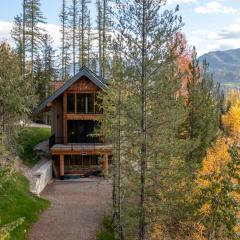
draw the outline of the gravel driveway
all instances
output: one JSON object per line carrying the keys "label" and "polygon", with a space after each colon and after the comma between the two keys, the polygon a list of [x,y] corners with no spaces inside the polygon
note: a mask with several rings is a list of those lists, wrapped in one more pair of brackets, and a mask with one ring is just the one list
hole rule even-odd
{"label": "gravel driveway", "polygon": [[96,178],[92,179],[81,179],[77,181],[65,182],[57,181],[47,187],[41,195],[41,197],[48,199],[51,203],[51,207],[42,214],[39,220],[32,228],[29,234],[29,240],[95,240],[97,232],[99,231],[100,226],[103,216],[111,209],[111,194],[112,188],[110,183],[100,178]]}

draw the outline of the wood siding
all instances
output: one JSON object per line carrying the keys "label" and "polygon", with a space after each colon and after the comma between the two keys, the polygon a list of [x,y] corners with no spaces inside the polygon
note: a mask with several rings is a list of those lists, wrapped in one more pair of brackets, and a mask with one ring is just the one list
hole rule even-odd
{"label": "wood siding", "polygon": [[55,134],[56,138],[61,138],[63,135],[63,97],[61,96],[54,100],[54,102],[52,104],[52,134]]}
{"label": "wood siding", "polygon": [[67,92],[77,92],[81,93],[96,92],[100,91],[102,90],[98,87],[88,79],[85,77],[83,77],[79,80],[68,89]]}

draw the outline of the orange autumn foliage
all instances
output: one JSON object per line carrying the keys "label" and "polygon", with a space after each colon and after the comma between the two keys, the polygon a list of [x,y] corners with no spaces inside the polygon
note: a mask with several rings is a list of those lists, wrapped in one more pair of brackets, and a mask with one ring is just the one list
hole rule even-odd
{"label": "orange autumn foliage", "polygon": [[177,62],[179,70],[183,75],[182,87],[181,91],[184,96],[187,96],[187,88],[189,80],[190,69],[189,67],[191,63],[192,59],[192,51],[189,47],[185,36],[181,33],[178,33],[178,39],[180,47],[179,47],[182,51],[178,58],[177,57]]}

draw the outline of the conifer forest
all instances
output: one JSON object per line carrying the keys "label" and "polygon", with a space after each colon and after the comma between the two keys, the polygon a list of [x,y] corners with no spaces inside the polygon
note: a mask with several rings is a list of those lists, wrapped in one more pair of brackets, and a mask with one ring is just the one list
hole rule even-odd
{"label": "conifer forest", "polygon": [[[72,120],[81,119],[77,116],[78,104],[86,104],[86,108],[89,112],[91,101],[94,101],[94,114],[81,114],[84,120],[98,121],[93,135],[102,139],[112,147],[107,168],[104,156],[97,163],[104,168],[103,173],[89,179],[100,179],[101,184],[107,184],[109,204],[97,221],[94,232],[95,238],[88,238],[84,235],[71,237],[71,231],[63,238],[55,233],[55,238],[40,238],[44,240],[89,240],[93,239],[104,240],[235,240],[240,239],[240,93],[237,88],[224,89],[210,70],[210,65],[207,60],[200,61],[197,48],[190,46],[183,30],[184,25],[188,24],[181,15],[181,8],[169,6],[166,0],[60,0],[61,8],[56,10],[59,14],[59,46],[55,45],[50,32],[46,31],[47,20],[43,11],[41,0],[20,0],[22,8],[13,20],[10,41],[4,40],[0,42],[0,240],[38,240],[31,230],[56,205],[43,195],[30,193],[32,175],[27,173],[41,162],[33,150],[36,145],[50,137],[49,144],[50,149],[55,123],[49,109],[54,106],[54,102],[47,102],[44,111],[37,115],[32,114],[35,109],[60,91],[83,70],[106,87],[91,100],[89,92],[84,95],[84,103],[80,103],[77,93],[75,99],[75,115]],[[56,158],[52,151],[49,161],[53,161],[52,173],[54,177],[59,167],[61,176],[61,162],[55,167]],[[66,209],[61,220],[60,230],[71,219],[70,210]],[[83,184],[85,178],[80,177],[80,184],[73,185],[84,195]],[[54,178],[45,191],[60,182]],[[82,227],[80,222],[76,219],[74,224],[76,231]],[[35,125],[53,126],[48,128],[36,128]],[[97,193],[90,196],[100,202]],[[81,200],[75,210],[76,214],[81,205]],[[45,229],[36,229],[43,235]],[[101,146],[94,143],[95,151]],[[59,91],[58,85],[64,85]],[[72,198],[66,196],[66,202]],[[65,138],[61,144],[66,145]]]}

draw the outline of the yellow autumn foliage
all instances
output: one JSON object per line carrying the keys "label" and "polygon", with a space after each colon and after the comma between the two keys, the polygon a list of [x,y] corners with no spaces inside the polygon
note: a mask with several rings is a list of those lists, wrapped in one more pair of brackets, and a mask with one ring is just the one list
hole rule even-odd
{"label": "yellow autumn foliage", "polygon": [[157,223],[153,226],[149,240],[198,240],[207,240],[204,236],[204,226],[200,223],[191,221],[187,221],[185,222],[180,222],[178,228],[178,232],[168,232],[169,229],[166,227],[164,223]]}
{"label": "yellow autumn foliage", "polygon": [[[203,160],[201,169],[196,173],[195,186],[192,193],[184,200],[194,203],[194,201],[204,193],[204,189],[210,189],[214,186],[214,194],[218,197],[222,190],[225,176],[229,169],[229,163],[233,160],[229,151],[233,145],[240,144],[240,91],[231,91],[228,97],[228,100],[230,104],[230,108],[226,114],[222,116],[222,125],[228,135],[220,134],[211,147],[207,150],[205,158]],[[183,240],[181,239],[190,240],[206,240],[206,229],[202,222],[195,219],[195,221],[189,221],[178,223],[179,225],[176,233],[169,232],[169,228],[165,222],[156,222],[151,229],[150,240]],[[200,217],[200,220],[207,219],[214,213],[214,206],[212,206],[213,202],[210,200],[202,204],[200,208],[197,210]],[[229,193],[240,205],[240,194],[236,191]],[[240,232],[240,224],[236,228],[236,232]],[[237,184],[236,179],[232,179],[232,183]],[[228,239],[225,235],[220,239]],[[240,211],[238,214],[240,220]]]}
{"label": "yellow autumn foliage", "polygon": [[[198,173],[196,179],[196,187],[194,191],[194,194],[199,195],[201,194],[201,190],[207,188],[211,187],[211,185],[216,181],[220,181],[219,176],[224,177],[220,175],[223,171],[227,170],[228,164],[231,160],[231,157],[228,150],[229,150],[229,146],[227,140],[223,137],[218,137],[215,143],[212,147],[207,150],[207,152],[206,156],[203,161],[202,167]],[[212,207],[210,202],[206,202],[208,203],[203,204],[199,210],[198,211],[199,213],[202,217],[207,216],[211,213]],[[219,186],[219,191],[221,190]],[[210,178],[209,178],[210,175],[212,177]],[[207,179],[206,176],[208,176],[208,177]]]}
{"label": "yellow autumn foliage", "polygon": [[213,147],[209,148],[207,151],[206,157],[204,158],[202,168],[199,172],[196,181],[198,189],[199,188],[209,187],[211,183],[211,181],[203,178],[205,177],[203,176],[207,176],[211,175],[213,179],[215,175],[216,176],[219,176],[222,171],[226,169],[228,164],[231,159],[231,157],[228,151],[229,150],[229,146],[226,139],[223,137],[219,137],[216,141]]}
{"label": "yellow autumn foliage", "polygon": [[237,141],[239,142],[240,138],[240,92],[236,90],[234,90],[229,93],[228,99],[227,99],[230,104],[230,108],[228,112],[224,115],[222,116],[222,120],[223,126],[228,132],[229,135],[232,140]]}
{"label": "yellow autumn foliage", "polygon": [[[221,193],[224,183],[225,177],[230,177],[225,175],[229,170],[229,164],[232,160],[232,157],[229,151],[231,147],[240,143],[240,91],[231,91],[228,97],[228,102],[230,103],[230,107],[227,113],[222,116],[222,124],[225,131],[226,135],[221,135],[217,138],[212,147],[208,149],[205,157],[202,163],[202,167],[199,171],[195,180],[196,184],[194,191],[195,196],[200,196],[206,192],[202,189],[211,189],[214,185],[214,193],[213,193],[216,197]],[[203,219],[208,218],[213,212],[214,206],[212,206],[213,202],[209,199],[209,200],[202,204],[198,212]],[[240,204],[240,197],[239,192],[235,191],[231,191],[229,196],[232,196],[234,200]],[[233,185],[238,184],[236,179],[234,177],[232,180]],[[239,232],[240,227],[239,224],[236,228],[236,232]],[[240,216],[240,213],[237,214]]]}

